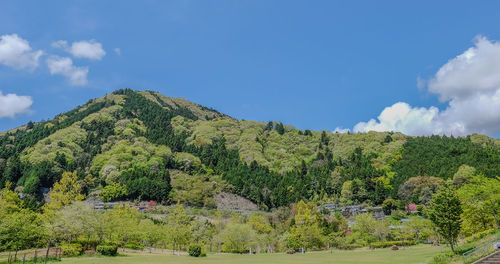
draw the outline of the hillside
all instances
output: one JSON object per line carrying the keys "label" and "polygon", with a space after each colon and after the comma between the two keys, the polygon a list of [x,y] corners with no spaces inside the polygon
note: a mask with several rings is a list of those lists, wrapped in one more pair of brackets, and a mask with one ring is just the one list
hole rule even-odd
{"label": "hillside", "polygon": [[195,206],[214,207],[216,193],[228,192],[243,196],[267,210],[301,200],[380,204],[389,197],[406,201],[425,202],[425,192],[440,181],[456,178],[457,171],[469,169],[491,178],[500,175],[500,140],[478,135],[462,138],[436,136],[426,137],[409,137],[399,133],[364,133],[344,134],[325,131],[303,131],[279,122],[262,122],[238,120],[214,110],[180,98],[167,97],[155,92],[124,89],[96,99],[47,121],[27,124],[17,129],[0,133],[0,189],[9,182],[27,197],[40,200],[44,191],[58,181],[64,171],[76,171],[86,193],[100,193],[105,200],[134,199],[179,202]]}

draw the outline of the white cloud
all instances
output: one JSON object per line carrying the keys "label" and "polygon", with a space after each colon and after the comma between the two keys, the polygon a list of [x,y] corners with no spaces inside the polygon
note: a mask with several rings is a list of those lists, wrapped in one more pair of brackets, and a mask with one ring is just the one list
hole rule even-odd
{"label": "white cloud", "polygon": [[60,40],[55,42],[50,45],[54,48],[59,48],[64,50],[71,54],[77,58],[84,58],[92,60],[100,60],[104,57],[106,53],[102,47],[102,44],[94,40],[90,40],[86,41],[86,40],[74,42],[69,46],[67,41],[63,40]]}
{"label": "white cloud", "polygon": [[337,133],[349,133],[351,130],[348,128],[336,127],[334,131],[332,132]]}
{"label": "white cloud", "polygon": [[52,56],[47,59],[47,64],[52,75],[57,74],[67,77],[72,85],[79,86],[86,85],[87,81],[88,67],[82,67],[74,66],[71,58],[67,57]]}
{"label": "white cloud", "polygon": [[68,47],[68,42],[64,40],[60,40],[55,42],[54,42],[50,45],[54,48],[63,49],[67,49]]}
{"label": "white cloud", "polygon": [[[406,103],[400,102],[385,108],[376,120],[372,119],[367,122],[360,122],[354,128],[354,132],[381,131],[399,131],[410,135],[451,134],[460,136],[475,133],[479,133],[493,136],[500,133],[500,43],[490,41],[484,37],[476,37],[474,45],[462,54],[450,60],[438,70],[434,77],[427,82],[429,91],[438,95],[441,101],[448,102],[447,108],[441,111],[435,107],[424,108],[413,107]],[[418,84],[422,85],[422,80],[417,79]]]}
{"label": "white cloud", "polygon": [[21,38],[16,34],[12,34],[10,35],[4,35],[0,36],[0,63],[5,65],[11,67],[18,69],[33,70],[38,67],[39,58],[43,55],[43,51],[39,50],[33,51],[28,41]]}
{"label": "white cloud", "polygon": [[18,114],[29,112],[29,108],[33,102],[30,96],[19,96],[15,94],[9,94],[3,95],[0,90],[0,118],[9,117],[13,117]]}

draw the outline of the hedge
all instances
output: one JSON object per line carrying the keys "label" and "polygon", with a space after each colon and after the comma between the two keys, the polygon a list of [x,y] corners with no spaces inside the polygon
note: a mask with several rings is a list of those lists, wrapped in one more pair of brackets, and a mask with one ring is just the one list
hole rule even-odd
{"label": "hedge", "polygon": [[101,246],[97,246],[96,251],[102,255],[111,256],[116,256],[117,254],[118,247],[115,245],[99,245]]}
{"label": "hedge", "polygon": [[64,256],[77,256],[81,255],[84,251],[83,247],[81,244],[77,243],[70,243],[72,244],[66,243],[62,243],[61,246],[62,252]]}
{"label": "hedge", "polygon": [[390,247],[394,245],[399,246],[406,246],[415,245],[416,243],[416,241],[412,240],[405,240],[401,241],[390,241],[374,242],[370,244],[370,248],[385,248]]}

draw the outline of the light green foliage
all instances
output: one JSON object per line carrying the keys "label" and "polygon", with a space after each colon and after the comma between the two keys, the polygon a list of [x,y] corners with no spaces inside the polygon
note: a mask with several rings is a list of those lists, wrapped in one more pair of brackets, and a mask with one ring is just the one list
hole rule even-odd
{"label": "light green foliage", "polygon": [[99,195],[99,197],[104,201],[108,201],[106,202],[117,200],[126,196],[127,195],[127,191],[126,186],[120,183],[113,183],[106,185],[101,191]]}
{"label": "light green foliage", "polygon": [[119,205],[110,210],[107,210],[104,214],[99,217],[99,229],[102,229],[97,233],[102,238],[99,240],[104,240],[107,242],[117,243],[123,245],[127,243],[140,242],[144,239],[144,231],[138,228],[143,217],[136,209],[125,205]]}
{"label": "light green foliage", "polygon": [[453,178],[453,182],[455,186],[459,187],[465,184],[469,183],[472,177],[477,174],[475,168],[464,164],[459,167],[457,172],[455,173]]}
{"label": "light green foliage", "polygon": [[177,204],[173,211],[169,216],[167,220],[166,230],[170,240],[173,244],[173,249],[179,249],[179,250],[189,244],[192,222],[192,217],[186,214],[186,212],[182,204]]}
{"label": "light green foliage", "polygon": [[58,238],[62,240],[69,241],[76,238],[80,236],[87,238],[95,234],[97,225],[97,212],[90,206],[84,202],[78,201],[66,206],[57,211],[54,217],[54,226],[57,227],[57,233],[60,234]]}
{"label": "light green foliage", "polygon": [[60,180],[55,183],[49,194],[49,202],[44,205],[44,211],[47,215],[48,218],[52,217],[54,211],[59,209],[74,202],[83,200],[85,196],[81,194],[82,188],[81,182],[78,179],[76,173],[64,172]]}
{"label": "light green foliage", "polygon": [[191,175],[178,170],[171,170],[170,173],[172,190],[170,195],[172,201],[196,206],[213,207],[215,206],[214,196],[216,192],[224,188],[224,183],[214,176],[209,177],[209,176],[202,174]]}
{"label": "light green foliage", "polygon": [[323,245],[325,239],[323,236],[322,231],[319,225],[319,221],[318,216],[316,210],[316,206],[312,203],[307,203],[307,204],[301,201],[297,205],[297,213],[294,218],[295,222],[295,225],[291,227],[288,240],[289,247],[296,249],[305,248],[303,249],[311,248],[309,249],[320,247]]}
{"label": "light green foliage", "polygon": [[205,107],[199,105],[183,98],[179,97],[173,98],[175,97],[168,97],[156,92],[152,92],[163,102],[158,103],[166,104],[168,108],[172,109],[176,109],[182,107],[189,109],[198,119],[203,120],[207,117],[210,119],[217,117],[223,116],[223,115],[210,110]]}
{"label": "light green foliage", "polygon": [[119,138],[126,139],[132,139],[137,136],[135,135],[138,133],[144,133],[146,132],[146,128],[142,122],[140,120],[136,119],[123,119],[116,122],[114,131],[115,135],[117,135],[121,137]]}
{"label": "light green foliage", "polygon": [[176,152],[174,155],[174,161],[178,164],[179,164],[180,168],[187,171],[194,170],[201,168],[201,162],[200,158],[193,155],[193,154],[182,152]]}
{"label": "light green foliage", "polygon": [[133,167],[133,165],[147,167],[152,170],[161,168],[164,164],[164,159],[169,158],[172,154],[170,150],[167,146],[158,146],[148,142],[145,138],[140,137],[132,140],[132,143],[128,140],[121,140],[112,145],[109,150],[98,155],[94,159],[91,168],[91,172],[95,175],[99,175],[101,179],[109,183],[116,181],[122,171]]}
{"label": "light green foliage", "polygon": [[254,245],[256,241],[256,234],[252,227],[247,224],[237,223],[229,223],[223,231],[221,235],[223,243],[222,247],[222,251],[226,252],[237,253],[244,253],[248,252],[250,247]]}
{"label": "light green foliage", "polygon": [[423,218],[418,216],[411,216],[413,217],[409,217],[410,221],[405,224],[403,230],[403,232],[407,234],[406,239],[408,240],[412,240],[417,241],[430,239],[434,234],[433,226],[432,222],[428,219]]}
{"label": "light green foliage", "polygon": [[23,208],[23,203],[20,199],[18,194],[10,190],[11,185],[9,182],[5,188],[0,191],[0,251],[10,250],[11,251],[24,249],[37,246],[43,238],[44,232],[39,214],[27,209]]}
{"label": "light green foliage", "polygon": [[355,233],[359,233],[361,238],[368,243],[376,241],[384,241],[389,233],[390,231],[387,222],[374,219],[372,215],[368,213],[364,214],[360,214],[356,216],[355,223],[352,229]]}
{"label": "light green foliage", "polygon": [[57,153],[64,154],[68,163],[72,164],[75,160],[83,151],[82,147],[87,138],[88,132],[83,128],[93,123],[98,124],[102,124],[108,122],[112,122],[116,121],[114,114],[123,108],[117,104],[109,107],[101,109],[99,112],[91,114],[86,117],[81,121],[75,123],[69,127],[56,131],[55,133],[40,141],[32,147],[25,150],[21,156],[21,161],[36,164],[46,161],[53,162],[56,157]]}
{"label": "light green foliage", "polygon": [[[406,140],[406,136],[400,133],[379,133],[374,131],[366,133],[356,133],[350,134],[338,133],[328,134],[330,139],[329,147],[332,151],[334,157],[340,157],[344,159],[350,156],[357,147],[361,147],[363,150],[363,154],[368,155],[373,153],[379,156],[373,160],[373,166],[377,168],[382,168],[393,163],[401,157],[401,151]],[[387,135],[391,135],[392,141],[390,142],[385,142]]]}
{"label": "light green foliage", "polygon": [[88,125],[92,123],[92,122],[99,123],[105,123],[110,121],[114,121],[117,119],[113,116],[122,109],[122,106],[118,105],[112,105],[114,106],[107,107],[100,110],[99,112],[91,114],[84,118],[81,122],[84,125]]}
{"label": "light green foliage", "polygon": [[40,141],[32,147],[26,150],[21,157],[21,161],[36,164],[46,161],[53,162],[58,152],[65,155],[69,163],[74,162],[76,156],[82,153],[83,150],[81,146],[86,139],[87,135],[86,131],[79,126],[79,123],[72,126],[61,130],[60,130]]}
{"label": "light green foliage", "polygon": [[[125,97],[124,95],[114,94],[108,94],[103,97],[95,99],[94,99],[92,103],[108,102],[112,102],[116,104],[116,105],[120,105],[124,103],[125,101]],[[84,111],[85,109],[85,107],[81,107],[83,108],[79,111]]]}
{"label": "light green foliage", "polygon": [[61,249],[64,256],[78,256],[82,254],[84,250],[83,249],[82,245],[78,243],[61,243]]}
{"label": "light green foliage", "polygon": [[[199,146],[212,143],[214,139],[224,136],[229,149],[238,149],[241,159],[248,164],[254,160],[260,164],[278,172],[286,172],[298,168],[302,160],[309,162],[316,157],[321,136],[321,132],[312,132],[311,136],[302,133],[290,126],[286,126],[285,132],[281,136],[276,130],[265,130],[266,124],[261,122],[249,121],[241,121],[228,118],[219,118],[208,121],[203,120],[191,121],[177,116],[172,123],[176,133],[185,132],[192,132],[191,136],[187,139],[187,143]],[[327,137],[330,142],[325,148],[329,148],[335,158],[347,159],[357,147],[363,147],[363,154],[375,154],[379,156],[373,160],[373,166],[390,171],[389,165],[401,157],[401,150],[406,140],[405,136],[399,133],[392,134],[375,132],[351,134],[332,133],[326,132]],[[391,137],[392,141],[386,142],[387,135]],[[389,173],[390,178],[395,175]]]}
{"label": "light green foliage", "polygon": [[467,183],[463,184],[457,192],[462,204],[463,211],[462,216],[463,222],[462,226],[464,235],[469,235],[496,227],[496,228],[500,228],[499,218],[500,210],[500,178],[487,178],[482,175],[474,175],[468,177]]}
{"label": "light green foliage", "polygon": [[250,217],[247,223],[248,224],[258,233],[261,234],[268,234],[272,231],[272,227],[269,222],[264,216],[263,214],[255,213],[250,216]]}

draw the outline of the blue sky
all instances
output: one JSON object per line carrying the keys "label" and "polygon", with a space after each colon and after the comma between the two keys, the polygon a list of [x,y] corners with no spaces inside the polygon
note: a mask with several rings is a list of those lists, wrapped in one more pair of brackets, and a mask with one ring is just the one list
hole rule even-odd
{"label": "blue sky", "polygon": [[[484,103],[474,114],[489,117],[480,122],[471,117],[462,118],[462,113],[471,113],[470,105],[500,95],[500,81],[496,81],[498,73],[486,72],[484,79],[495,79],[481,90],[480,77],[489,61],[476,59],[464,71],[460,59],[452,61],[471,48],[484,57],[500,58],[500,15],[500,2],[494,1],[296,1],[17,1],[3,1],[0,10],[0,36],[16,36],[29,43],[31,57],[37,50],[44,53],[36,58],[37,66],[19,67],[18,58],[0,50],[0,90],[3,95],[30,96],[32,103],[28,108],[0,118],[0,130],[6,130],[33,120],[47,119],[114,90],[127,87],[139,90],[156,90],[168,96],[183,97],[240,119],[264,121],[278,120],[301,129],[330,130],[350,128],[356,131],[381,130],[397,130],[410,134],[427,134],[434,133],[455,134],[484,133],[494,136],[500,134],[499,121],[493,111],[500,111],[500,99]],[[72,51],[72,43],[98,44],[105,53],[94,57]],[[49,62],[61,62],[68,57],[72,64],[57,68]],[[438,71],[448,65],[454,72],[438,76]],[[69,78],[85,69],[89,71],[76,80]],[[61,40],[67,43],[56,48],[54,42]],[[465,81],[456,76],[472,76]],[[493,61],[493,70],[500,63]],[[387,108],[386,115],[378,117]]]}

